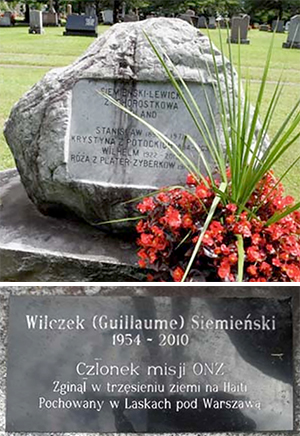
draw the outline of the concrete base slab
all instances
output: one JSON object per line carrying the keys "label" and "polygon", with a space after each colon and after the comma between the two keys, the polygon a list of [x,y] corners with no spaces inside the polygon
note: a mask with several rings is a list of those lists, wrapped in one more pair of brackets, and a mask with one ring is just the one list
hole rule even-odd
{"label": "concrete base slab", "polygon": [[111,236],[76,219],[57,218],[41,215],[28,198],[22,185],[16,170],[0,171],[0,281],[37,282],[41,281],[54,282],[79,282],[115,281],[119,282],[138,281],[146,281],[146,273],[137,266],[136,247],[134,241],[134,236]]}
{"label": "concrete base slab", "polygon": [[282,44],[282,47],[285,48],[289,48],[300,49],[300,42],[286,42]]}
{"label": "concrete base slab", "polygon": [[248,45],[250,44],[250,40],[246,39],[248,40],[244,39],[240,40],[234,39],[227,39],[227,43],[236,44],[244,44]]}

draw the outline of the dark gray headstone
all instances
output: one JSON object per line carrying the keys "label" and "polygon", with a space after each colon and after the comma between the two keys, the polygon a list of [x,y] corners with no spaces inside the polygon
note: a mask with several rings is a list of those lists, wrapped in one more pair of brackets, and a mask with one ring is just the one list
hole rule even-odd
{"label": "dark gray headstone", "polygon": [[273,20],[272,25],[272,31],[275,31],[277,33],[284,33],[285,29],[284,26],[284,21],[282,20]]}
{"label": "dark gray headstone", "polygon": [[293,429],[293,404],[292,333],[291,299],[231,298],[146,297],[16,297],[10,299],[8,347],[7,406],[6,432],[169,432],[284,431]]}
{"label": "dark gray headstone", "polygon": [[283,43],[283,48],[293,48],[300,49],[300,15],[296,15],[290,20],[288,38],[287,37],[287,42]]}
{"label": "dark gray headstone", "polygon": [[198,17],[197,29],[198,28],[207,28],[207,21],[205,16],[202,16]]}
{"label": "dark gray headstone", "polygon": [[0,16],[0,27],[10,27],[12,24],[12,20],[11,22],[12,17],[12,13],[10,11],[6,11],[3,16]]}
{"label": "dark gray headstone", "polygon": [[248,44],[251,42],[247,38],[249,22],[250,22],[250,17],[247,15],[244,15],[240,16],[232,17],[230,42],[233,43]]}
{"label": "dark gray headstone", "polygon": [[66,30],[64,33],[65,36],[73,35],[74,36],[91,36],[96,37],[98,36],[97,32],[98,20],[95,15],[67,15]]}
{"label": "dark gray headstone", "polygon": [[126,22],[132,22],[139,21],[139,16],[135,13],[132,11],[128,12],[130,13],[124,15],[123,21]]}

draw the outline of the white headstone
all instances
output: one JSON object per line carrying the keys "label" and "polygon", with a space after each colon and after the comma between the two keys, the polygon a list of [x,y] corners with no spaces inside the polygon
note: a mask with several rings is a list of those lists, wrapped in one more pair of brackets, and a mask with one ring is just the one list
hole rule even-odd
{"label": "white headstone", "polygon": [[210,16],[212,17],[209,17],[209,21],[208,28],[213,29],[217,28],[216,27],[216,18],[214,16]]}
{"label": "white headstone", "polygon": [[43,27],[42,12],[37,10],[30,10],[30,26],[29,33],[34,33],[39,34],[43,33]]}
{"label": "white headstone", "polygon": [[289,31],[287,41],[286,43],[283,43],[283,47],[286,48],[293,48],[300,49],[300,15],[296,15],[290,20]]}
{"label": "white headstone", "polygon": [[107,9],[103,11],[102,10],[103,24],[113,24],[113,10]]}

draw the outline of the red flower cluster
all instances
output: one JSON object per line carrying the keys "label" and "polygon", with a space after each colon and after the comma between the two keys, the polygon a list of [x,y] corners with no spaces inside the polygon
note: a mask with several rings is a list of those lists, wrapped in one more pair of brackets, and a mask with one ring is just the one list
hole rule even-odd
{"label": "red flower cluster", "polygon": [[[233,204],[224,205],[220,202],[214,218],[204,236],[188,280],[227,281],[236,281],[238,264],[237,234],[243,237],[245,254],[244,281],[257,282],[300,281],[300,212],[293,212],[274,224],[266,225],[269,218],[294,202],[293,197],[283,197],[283,188],[270,171],[261,181],[246,206],[248,211],[260,206],[255,216],[247,212],[237,213],[237,206]],[[136,208],[146,216],[137,224],[139,252],[139,265],[143,268],[150,267],[155,272],[148,278],[163,281],[181,281],[215,195],[208,181],[198,183],[190,174],[187,179],[187,188],[166,190],[153,197],[146,197]]]}

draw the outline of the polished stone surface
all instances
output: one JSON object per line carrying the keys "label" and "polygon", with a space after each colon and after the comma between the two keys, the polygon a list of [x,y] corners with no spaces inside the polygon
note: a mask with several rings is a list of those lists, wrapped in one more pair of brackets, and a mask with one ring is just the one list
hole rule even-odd
{"label": "polished stone surface", "polygon": [[[291,299],[259,298],[201,298],[175,297],[171,298],[115,297],[19,297],[10,298],[7,394],[7,431],[36,431],[127,432],[276,431],[293,430],[292,314]],[[164,386],[165,392],[133,393],[133,386]],[[128,392],[108,392],[107,383],[128,384]],[[170,345],[163,345],[163,334],[189,340],[187,345],[171,345],[175,337],[169,336]],[[144,320],[163,320],[165,324],[161,330],[146,328]],[[123,329],[118,325],[118,330],[106,329],[105,323],[108,319],[124,321]],[[115,337],[116,342],[129,341],[131,337],[138,338],[132,345],[113,345],[113,335],[117,333],[133,335]],[[40,324],[38,329],[29,329],[26,315],[35,317]],[[115,365],[113,371],[123,371],[123,375],[103,375],[109,365]],[[96,364],[99,375],[87,374],[87,366]],[[66,390],[75,383],[77,392],[55,392],[63,388],[62,382]],[[200,386],[200,392],[186,392],[188,386]],[[120,407],[112,410],[109,401],[120,401]],[[152,365],[158,367],[156,376],[147,373]],[[101,384],[100,392],[92,392],[92,384]],[[135,400],[143,400],[138,410],[132,408]],[[153,408],[161,400],[165,401],[163,410]],[[179,392],[169,392],[172,384],[181,387]],[[87,388],[80,393],[80,385],[87,381]],[[145,396],[152,405],[145,409]],[[79,408],[74,408],[73,400],[79,400]],[[96,401],[104,401],[101,411],[94,410],[102,404]],[[186,373],[181,376],[180,369],[186,367]],[[158,288],[151,288],[154,294],[160,292]],[[189,408],[176,411],[183,404]],[[100,315],[108,316],[103,318],[99,329]],[[66,321],[57,323],[58,318]]]}
{"label": "polished stone surface", "polygon": [[[124,112],[98,92],[105,93],[119,102],[146,122],[151,124],[185,152],[186,156],[196,163],[198,159],[198,152],[190,142],[184,140],[187,132],[203,151],[207,160],[210,160],[209,152],[196,126],[179,95],[169,83],[132,82],[82,79],[75,84],[72,94],[71,124],[66,146],[68,151],[67,170],[71,179],[87,182],[99,182],[104,185],[135,187],[150,189],[156,189],[160,187],[185,183],[187,170],[164,143],[160,140],[143,124]],[[195,100],[201,109],[209,130],[213,132],[213,125],[205,100],[205,94],[211,103],[211,110],[215,115],[217,111],[212,86],[192,83],[188,85]]]}

